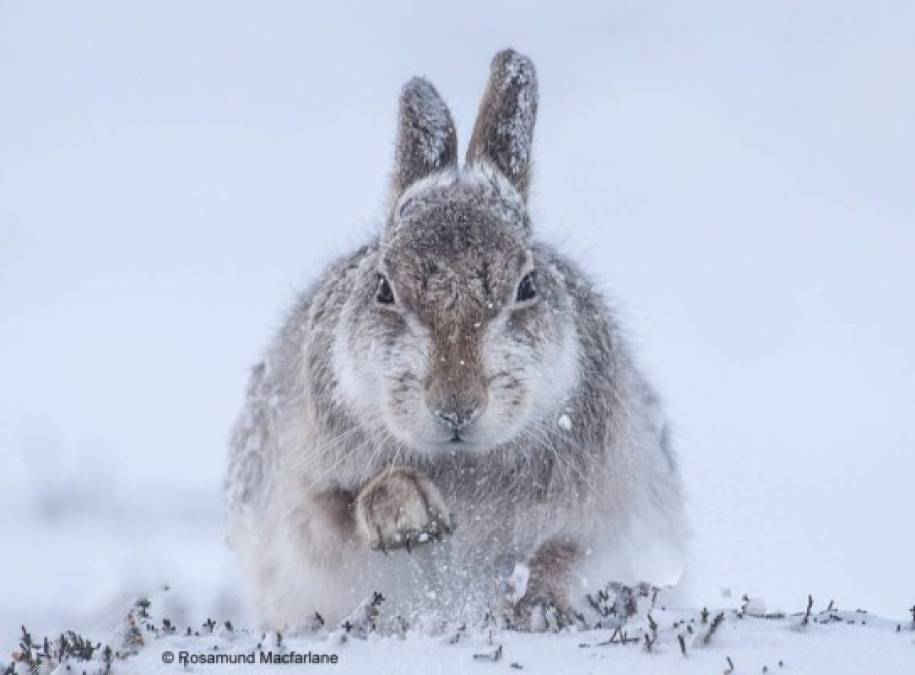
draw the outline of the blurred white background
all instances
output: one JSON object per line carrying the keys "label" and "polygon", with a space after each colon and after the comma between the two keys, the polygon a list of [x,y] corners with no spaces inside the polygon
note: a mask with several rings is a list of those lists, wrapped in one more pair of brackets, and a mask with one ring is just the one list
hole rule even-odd
{"label": "blurred white background", "polygon": [[39,630],[98,626],[120,617],[122,598],[164,581],[180,589],[187,616],[239,610],[233,572],[222,542],[220,490],[227,432],[240,403],[246,372],[275,330],[295,293],[330,259],[362,241],[378,226],[390,164],[398,89],[414,73],[429,76],[449,102],[466,142],[493,52],[510,44],[535,58],[541,82],[533,209],[539,232],[585,264],[617,299],[646,366],[666,395],[688,484],[695,535],[690,582],[700,603],[714,603],[723,586],[767,598],[770,607],[801,608],[807,594],[900,617],[915,600],[913,503],[915,467],[915,273],[915,4],[908,2],[720,2],[464,3],[145,2],[111,2],[0,3],[0,644],[13,644],[23,621]]}

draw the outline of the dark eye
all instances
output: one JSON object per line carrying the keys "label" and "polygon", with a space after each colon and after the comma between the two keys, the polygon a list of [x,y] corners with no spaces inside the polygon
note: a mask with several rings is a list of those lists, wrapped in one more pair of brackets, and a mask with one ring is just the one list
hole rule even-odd
{"label": "dark eye", "polygon": [[388,281],[384,275],[379,274],[377,279],[376,294],[376,301],[382,304],[393,304],[395,301],[394,294]]}
{"label": "dark eye", "polygon": [[529,300],[536,296],[536,279],[535,272],[532,271],[525,275],[519,284],[517,291],[516,300],[518,302]]}

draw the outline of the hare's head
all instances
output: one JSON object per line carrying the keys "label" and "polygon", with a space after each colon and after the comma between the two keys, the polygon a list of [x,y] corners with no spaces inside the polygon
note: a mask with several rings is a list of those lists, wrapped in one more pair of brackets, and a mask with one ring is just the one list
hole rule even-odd
{"label": "hare's head", "polygon": [[525,433],[540,434],[544,417],[558,409],[576,371],[576,339],[571,305],[560,271],[531,240],[531,226],[526,207],[531,143],[537,105],[536,75],[531,60],[510,50],[496,55],[463,167],[458,167],[456,134],[450,112],[431,84],[417,77],[406,85],[401,96],[392,207],[377,249],[364,259],[340,322],[344,333],[334,349],[337,375],[346,398],[365,418],[382,424],[388,433],[418,452],[465,449],[485,452]]}

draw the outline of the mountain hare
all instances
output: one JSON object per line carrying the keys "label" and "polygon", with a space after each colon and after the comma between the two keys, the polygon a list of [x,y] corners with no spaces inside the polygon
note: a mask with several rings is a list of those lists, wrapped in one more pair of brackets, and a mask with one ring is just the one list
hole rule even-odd
{"label": "mountain hare", "polygon": [[230,545],[237,551],[249,581],[253,605],[264,627],[290,628],[319,612],[329,621],[338,621],[374,591],[384,593],[386,614],[415,618],[473,620],[490,610],[503,611],[518,628],[533,628],[544,606],[575,613],[585,595],[608,581],[671,583],[680,576],[685,528],[681,482],[658,398],[634,365],[610,307],[576,265],[536,239],[526,207],[538,92],[534,66],[528,58],[508,49],[495,56],[463,167],[459,165],[455,127],[446,105],[428,80],[413,78],[401,91],[390,210],[379,237],[333,264],[299,300],[263,361],[253,369],[245,406],[232,436],[227,482]]}

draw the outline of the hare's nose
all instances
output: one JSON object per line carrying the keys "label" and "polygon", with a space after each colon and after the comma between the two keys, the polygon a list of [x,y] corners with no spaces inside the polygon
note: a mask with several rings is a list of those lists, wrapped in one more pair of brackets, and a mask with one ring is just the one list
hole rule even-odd
{"label": "hare's nose", "polygon": [[466,430],[480,418],[486,407],[487,401],[486,380],[474,370],[467,368],[460,368],[435,372],[429,379],[425,391],[425,400],[428,412],[436,421],[449,429],[453,434],[457,435]]}
{"label": "hare's nose", "polygon": [[452,411],[445,411],[439,410],[435,411],[436,418],[449,428],[455,431],[459,431],[466,427],[473,419],[477,413],[477,408],[470,408]]}

